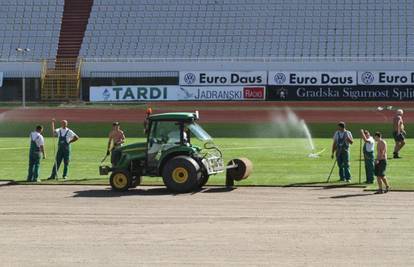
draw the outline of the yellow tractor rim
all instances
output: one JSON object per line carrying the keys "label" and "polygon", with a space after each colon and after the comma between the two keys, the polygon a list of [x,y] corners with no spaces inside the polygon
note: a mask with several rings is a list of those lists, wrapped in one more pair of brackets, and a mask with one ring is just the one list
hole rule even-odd
{"label": "yellow tractor rim", "polygon": [[121,189],[127,186],[128,182],[128,178],[124,174],[120,173],[118,173],[114,175],[113,179],[113,183],[116,188]]}
{"label": "yellow tractor rim", "polygon": [[172,175],[173,180],[177,183],[184,183],[188,180],[189,174],[188,176],[188,172],[185,168],[179,167],[178,167],[173,170]]}

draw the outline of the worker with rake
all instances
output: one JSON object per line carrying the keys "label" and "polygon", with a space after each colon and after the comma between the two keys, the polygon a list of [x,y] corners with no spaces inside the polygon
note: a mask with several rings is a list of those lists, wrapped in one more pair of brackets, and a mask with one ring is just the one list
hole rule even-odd
{"label": "worker with rake", "polygon": [[57,177],[57,173],[60,166],[63,160],[64,165],[63,174],[63,179],[67,179],[68,171],[69,164],[71,155],[71,144],[75,142],[79,139],[78,135],[68,128],[68,124],[67,120],[61,120],[61,127],[55,130],[55,121],[53,118],[52,123],[52,128],[53,136],[58,136],[58,149],[56,155],[54,166],[53,166],[51,175],[47,180],[56,179]]}
{"label": "worker with rake", "polygon": [[345,122],[338,122],[338,129],[335,133],[333,138],[332,153],[331,157],[334,158],[334,153],[336,156],[336,160],[339,168],[339,172],[340,180],[341,181],[351,182],[350,166],[349,162],[350,158],[350,154],[349,149],[350,145],[353,144],[353,138],[352,133],[345,128]]}

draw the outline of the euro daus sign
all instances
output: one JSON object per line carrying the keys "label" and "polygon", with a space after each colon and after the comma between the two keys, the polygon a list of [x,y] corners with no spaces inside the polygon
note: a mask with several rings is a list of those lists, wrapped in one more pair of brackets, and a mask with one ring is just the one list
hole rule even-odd
{"label": "euro daus sign", "polygon": [[229,86],[252,85],[267,85],[267,71],[260,71],[242,72],[238,71],[234,72],[226,71],[180,71],[179,84],[182,86]]}
{"label": "euro daus sign", "polygon": [[343,71],[339,72],[325,71],[270,71],[268,77],[268,84],[271,85],[299,86],[324,85],[357,85],[357,72],[353,71]]}
{"label": "euro daus sign", "polygon": [[374,85],[414,85],[414,72],[408,71],[367,71],[363,72],[358,72],[358,85],[365,85],[369,86]]}

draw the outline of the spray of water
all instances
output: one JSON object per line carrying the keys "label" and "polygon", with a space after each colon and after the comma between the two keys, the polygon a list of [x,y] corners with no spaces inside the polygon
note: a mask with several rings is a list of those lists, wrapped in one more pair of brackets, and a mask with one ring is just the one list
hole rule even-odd
{"label": "spray of water", "polygon": [[268,131],[271,132],[272,136],[278,138],[302,138],[306,139],[306,148],[309,152],[309,157],[316,158],[320,155],[323,151],[316,153],[315,149],[315,145],[311,135],[311,133],[305,121],[297,116],[291,109],[285,108],[284,110],[276,112],[271,116],[272,125]]}
{"label": "spray of water", "polygon": [[6,116],[6,112],[0,112],[0,123],[4,121]]}
{"label": "spray of water", "polygon": [[301,126],[308,141],[310,147],[310,151],[311,150],[313,154],[315,150],[315,147],[311,134],[307,125],[303,119],[301,120],[300,121],[300,126]]}

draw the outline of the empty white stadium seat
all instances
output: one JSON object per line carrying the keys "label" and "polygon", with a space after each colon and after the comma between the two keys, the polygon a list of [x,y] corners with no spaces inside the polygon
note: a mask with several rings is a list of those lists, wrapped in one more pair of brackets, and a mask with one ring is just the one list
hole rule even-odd
{"label": "empty white stadium seat", "polygon": [[[36,60],[54,58],[56,55],[58,44],[59,34],[63,9],[64,0],[2,0],[0,10],[0,59],[5,60],[17,60],[21,59],[30,60]],[[16,52],[16,48],[29,48],[31,51],[22,55]]]}
{"label": "empty white stadium seat", "polygon": [[414,1],[410,0],[283,0],[152,0],[95,0],[80,55],[87,58],[111,58],[124,57],[149,58],[252,57],[298,57],[302,58],[361,57],[414,57],[413,38],[413,25]]}

